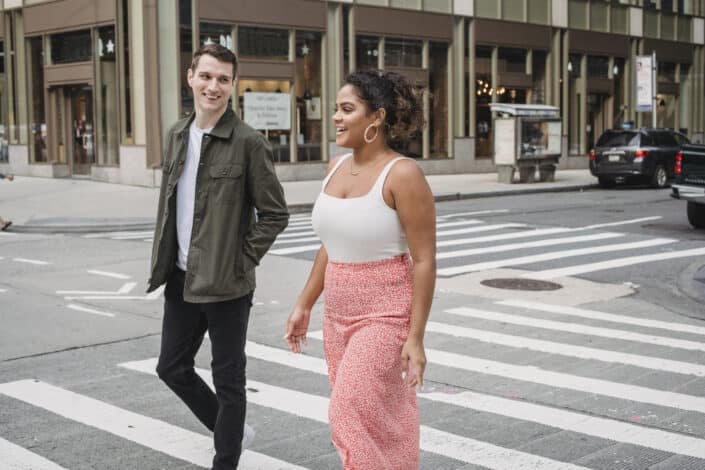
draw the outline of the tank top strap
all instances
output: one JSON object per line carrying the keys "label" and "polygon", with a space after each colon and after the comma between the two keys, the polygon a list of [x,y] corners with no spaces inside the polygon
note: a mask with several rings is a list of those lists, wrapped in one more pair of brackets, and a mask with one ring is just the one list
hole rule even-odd
{"label": "tank top strap", "polygon": [[322,184],[322,191],[324,191],[329,181],[333,175],[335,173],[345,160],[347,160],[352,154],[349,153],[339,157],[333,168],[327,176],[323,179]]}
{"label": "tank top strap", "polygon": [[399,161],[405,159],[414,160],[408,157],[400,156],[393,159],[386,164],[375,183],[371,192],[383,198],[383,190],[384,184],[394,164]]}

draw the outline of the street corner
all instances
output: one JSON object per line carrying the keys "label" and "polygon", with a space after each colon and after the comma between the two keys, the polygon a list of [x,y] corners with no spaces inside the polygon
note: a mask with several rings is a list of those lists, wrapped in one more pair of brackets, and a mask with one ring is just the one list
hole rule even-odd
{"label": "street corner", "polygon": [[600,283],[574,277],[564,277],[553,279],[549,281],[532,279],[530,271],[511,269],[497,269],[495,270],[480,271],[448,278],[438,278],[437,283],[437,289],[442,293],[453,293],[492,299],[502,300],[511,299],[532,301],[558,305],[573,306],[625,297],[635,293],[638,286],[627,283],[623,284]]}

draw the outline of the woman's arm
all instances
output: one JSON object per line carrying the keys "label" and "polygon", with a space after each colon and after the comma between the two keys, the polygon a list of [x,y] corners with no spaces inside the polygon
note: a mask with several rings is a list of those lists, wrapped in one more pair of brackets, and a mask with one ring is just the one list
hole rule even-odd
{"label": "woman's arm", "polygon": [[436,276],[436,247],[435,206],[432,192],[421,170],[414,161],[404,160],[395,164],[388,178],[388,185],[407,240],[413,264],[413,279],[414,283],[410,329],[408,338],[402,350],[402,363],[409,385],[423,385],[423,376],[426,360],[423,342],[425,330],[432,302]]}

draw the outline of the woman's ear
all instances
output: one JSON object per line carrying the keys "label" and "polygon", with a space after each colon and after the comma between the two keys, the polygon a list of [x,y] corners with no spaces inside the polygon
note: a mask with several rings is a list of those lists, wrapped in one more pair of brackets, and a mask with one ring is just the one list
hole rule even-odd
{"label": "woman's ear", "polygon": [[376,112],[375,111],[377,118],[375,123],[379,126],[381,126],[384,124],[386,116],[386,112],[385,108],[379,108]]}

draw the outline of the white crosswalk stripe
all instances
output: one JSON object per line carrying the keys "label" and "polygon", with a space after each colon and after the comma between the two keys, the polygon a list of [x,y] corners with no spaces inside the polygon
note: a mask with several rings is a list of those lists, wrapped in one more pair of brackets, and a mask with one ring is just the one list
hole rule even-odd
{"label": "white crosswalk stripe", "polygon": [[0,455],[2,462],[2,468],[5,470],[66,470],[65,468],[39,455],[25,449],[4,439],[0,438]]}

